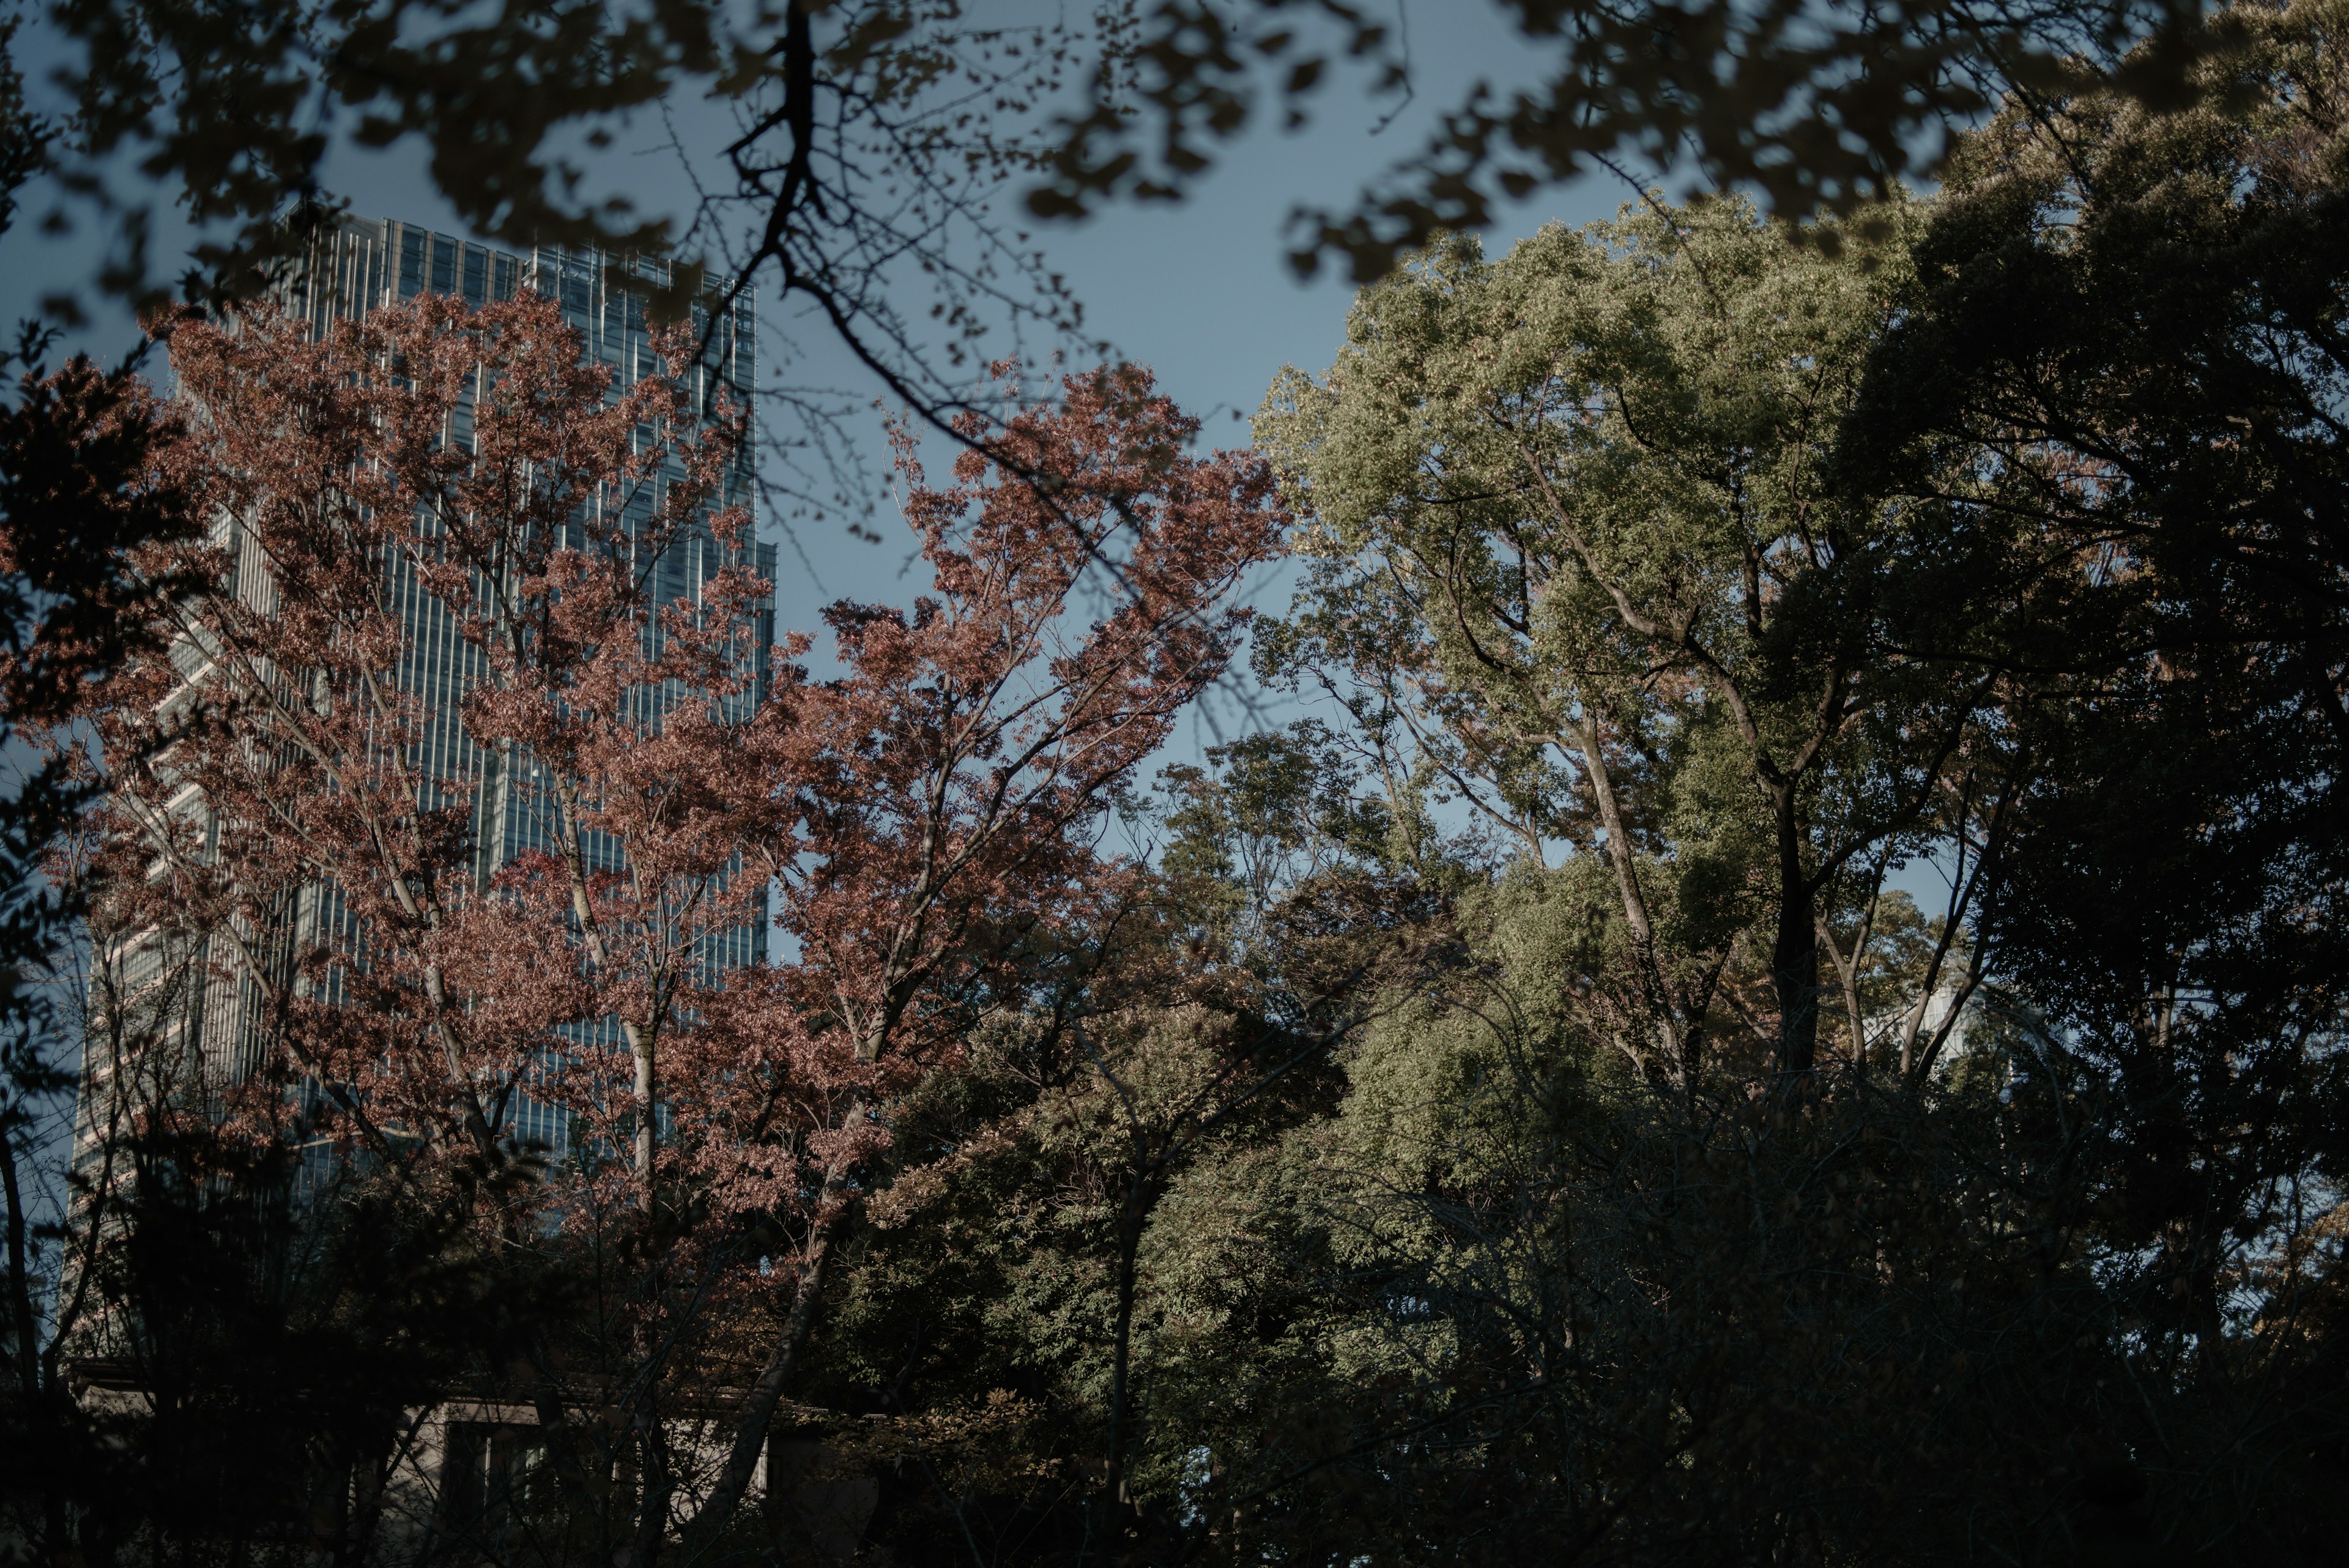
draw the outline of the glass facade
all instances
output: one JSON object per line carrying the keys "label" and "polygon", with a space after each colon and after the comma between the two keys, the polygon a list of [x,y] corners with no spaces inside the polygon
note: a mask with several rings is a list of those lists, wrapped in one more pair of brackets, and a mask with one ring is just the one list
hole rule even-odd
{"label": "glass facade", "polygon": [[[398,222],[346,219],[315,237],[304,267],[286,285],[285,305],[322,332],[334,321],[424,293],[459,296],[474,306],[528,290],[560,303],[566,322],[583,334],[585,357],[612,369],[615,394],[658,367],[646,311],[652,294],[678,281],[666,260],[547,246],[514,255]],[[483,671],[480,651],[465,642],[445,607],[423,591],[403,563],[388,584],[409,631],[403,685],[429,696],[434,712],[420,771],[429,776],[469,781],[480,874],[484,879],[522,854],[549,846],[549,800],[527,755],[504,757],[472,743],[458,717],[457,703]],[[748,411],[755,377],[755,316],[746,296],[711,322],[722,279],[703,285],[690,319],[709,348],[688,374],[685,390],[697,407],[710,410],[722,391]],[[657,601],[698,600],[703,583],[731,560],[706,529],[679,539],[646,566]],[[768,926],[762,888],[743,900],[744,919],[706,943],[705,963],[719,971],[764,961]],[[516,1134],[558,1149],[566,1141],[563,1119],[554,1108],[523,1097],[514,1106]],[[755,507],[748,441],[727,475],[721,504]],[[771,597],[751,639],[760,691],[765,687],[774,630]],[[692,694],[675,689],[640,692],[645,723]],[[750,565],[771,585],[776,569],[774,546],[754,543]],[[580,1033],[581,1044],[617,1044],[616,1025]],[[609,866],[619,858],[611,846],[591,846],[591,853]],[[655,502],[641,496],[634,505],[648,516]],[[455,439],[471,435],[461,413]]]}
{"label": "glass facade", "polygon": [[[657,366],[645,306],[675,281],[665,261],[546,246],[512,254],[401,223],[346,218],[320,230],[279,292],[280,307],[308,320],[314,332],[424,293],[455,296],[475,306],[527,290],[560,302],[565,319],[584,336],[584,355],[612,369],[615,395]],[[506,755],[474,743],[460,719],[460,702],[487,668],[446,607],[418,582],[408,560],[388,563],[385,590],[405,625],[400,685],[426,698],[429,715],[414,761],[438,806],[470,796],[478,876],[483,882],[519,855],[550,846],[550,798],[526,753]],[[181,1037],[206,1082],[233,1082],[253,1071],[265,1045],[264,979],[212,952],[179,952],[155,940],[126,943],[111,968],[138,983],[115,987],[117,1023],[133,998],[144,998],[145,1030]],[[687,378],[687,391],[706,410],[724,392],[747,411],[755,372],[755,321],[747,297],[713,318],[720,281],[701,286],[692,318],[709,348]],[[703,586],[719,568],[742,562],[703,527],[677,539],[641,566],[660,602],[698,601]],[[289,900],[275,931],[246,934],[245,950],[284,957],[290,980],[291,956],[320,935],[349,929],[336,889],[321,884]],[[769,929],[762,886],[741,888],[741,919],[704,941],[704,963],[719,971],[763,962]],[[512,1108],[512,1132],[559,1150],[568,1133],[559,1111],[522,1096]],[[265,612],[274,593],[250,535],[237,540],[235,593]],[[774,632],[771,593],[744,657],[755,661],[756,691],[765,691]],[[748,442],[726,475],[721,504],[755,508]],[[646,725],[679,702],[707,700],[676,687],[636,693]],[[97,1134],[96,1100],[109,1099],[94,1060],[85,1080],[83,1130]],[[772,545],[748,545],[748,563],[770,585],[776,566]],[[617,1026],[565,1031],[583,1044],[617,1044]],[[470,410],[460,410],[450,439],[471,441]],[[203,801],[188,794],[169,809],[209,816]],[[591,855],[608,867],[619,860],[614,846],[590,845]],[[639,495],[631,515],[649,517],[656,500]],[[657,485],[683,477],[673,462]]]}

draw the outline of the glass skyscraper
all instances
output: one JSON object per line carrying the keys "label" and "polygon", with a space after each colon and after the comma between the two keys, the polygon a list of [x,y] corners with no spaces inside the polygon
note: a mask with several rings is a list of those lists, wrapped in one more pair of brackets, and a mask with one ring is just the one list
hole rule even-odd
{"label": "glass skyscraper", "polygon": [[[585,356],[611,369],[615,395],[658,367],[645,311],[652,295],[676,282],[667,261],[548,246],[513,254],[397,222],[343,218],[321,226],[278,291],[277,304],[323,334],[331,325],[425,293],[453,296],[474,306],[529,291],[560,303],[565,320],[583,334]],[[464,693],[487,673],[484,658],[404,561],[387,562],[385,588],[405,622],[400,685],[427,698],[430,713],[419,773],[470,793],[479,878],[547,842],[544,802],[527,756],[504,757],[472,742],[458,714]],[[149,997],[140,1028],[181,1042],[176,1054],[217,1085],[249,1075],[265,1049],[265,980],[290,982],[293,954],[345,920],[335,888],[306,888],[283,914],[283,928],[249,945],[285,962],[287,973],[266,977],[248,972],[209,940],[192,951],[150,939],[116,951],[115,1006]],[[717,314],[718,284],[701,286],[692,317],[709,348],[685,378],[685,391],[705,410],[725,391],[748,411],[755,372],[755,317],[747,296]],[[724,566],[740,564],[706,528],[690,531],[643,566],[659,603],[698,598],[702,584]],[[743,888],[741,920],[708,943],[703,961],[719,970],[763,961],[768,936],[762,889]],[[112,1098],[101,1063],[86,1058],[80,1138],[85,1153],[103,1132],[98,1102]],[[559,1148],[565,1130],[553,1107],[519,1098],[510,1130]],[[237,551],[235,593],[265,608],[274,591],[249,537]],[[749,443],[727,471],[720,504],[755,506]],[[771,594],[751,638],[759,691],[766,687],[774,629]],[[691,693],[679,690],[640,693],[647,722]],[[770,585],[774,579],[774,546],[751,543],[749,564]],[[451,439],[470,440],[470,410],[461,410]],[[185,800],[173,809],[205,811],[202,801]],[[599,1040],[607,1026],[569,1033]],[[682,476],[673,462],[659,483]]]}
{"label": "glass skyscraper", "polygon": [[[322,333],[333,322],[424,293],[454,296],[475,306],[528,290],[560,303],[565,320],[583,334],[585,357],[611,369],[615,395],[658,367],[646,312],[651,295],[677,281],[667,260],[548,246],[514,255],[398,222],[345,219],[319,232],[285,291],[285,306]],[[437,716],[428,733],[427,775],[478,778],[472,805],[480,876],[484,879],[521,854],[546,846],[543,809],[526,757],[507,764],[466,736],[456,711],[464,691],[484,674],[481,652],[464,640],[444,606],[423,593],[403,566],[389,585],[403,611],[409,639],[402,684],[431,695]],[[721,280],[710,280],[693,306],[693,326],[708,338],[709,350],[687,374],[684,390],[697,408],[710,410],[722,390],[748,411],[755,381],[755,315],[747,293],[711,320]],[[698,598],[701,584],[729,563],[718,541],[704,529],[674,543],[649,568],[656,602]],[[768,936],[763,899],[745,898],[745,919],[714,942],[704,961],[721,969],[763,961]],[[548,1107],[523,1098],[514,1130],[526,1138],[561,1147],[560,1118]],[[719,504],[754,508],[750,444],[746,441],[728,472]],[[771,593],[752,638],[759,691],[765,689],[774,630]],[[775,577],[775,549],[754,543],[750,565],[770,585]],[[643,693],[647,720],[689,693],[668,691]]]}

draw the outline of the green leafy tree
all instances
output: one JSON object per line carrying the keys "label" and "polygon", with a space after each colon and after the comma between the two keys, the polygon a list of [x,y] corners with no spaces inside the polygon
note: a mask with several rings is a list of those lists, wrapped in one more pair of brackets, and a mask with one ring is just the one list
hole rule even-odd
{"label": "green leafy tree", "polygon": [[[1880,348],[1845,460],[1882,472],[1926,504],[2024,518],[2048,550],[2095,560],[2094,590],[2068,607],[2039,655],[2049,697],[2014,718],[2048,761],[2017,800],[2007,886],[1986,932],[2025,1012],[2012,1049],[2059,1053],[2102,1099],[2078,1157],[2098,1163],[2109,1186],[2108,1267],[2169,1371],[2337,1430],[2339,1385],[2302,1379],[2287,1345],[2299,1267],[2323,1268],[2317,1233],[2343,1163],[2344,891],[2349,885],[2349,533],[2344,533],[2344,254],[2349,254],[2349,94],[2341,64],[2342,6],[2307,3],[2233,12],[2243,47],[2197,74],[2192,102],[2158,115],[2113,96],[2086,96],[2045,119],[2013,111],[1971,143],[1920,243],[1911,303]],[[1983,454],[1956,485],[1944,464],[1953,447]]]}
{"label": "green leafy tree", "polygon": [[[1817,1058],[1824,946],[1845,964],[1827,919],[1869,905],[1889,865],[1945,834],[1975,834],[1990,851],[2013,761],[1986,739],[1998,681],[1966,660],[1909,645],[1897,618],[1904,605],[1931,597],[1942,618],[1992,623],[2011,576],[1984,543],[1951,535],[1945,509],[1878,498],[1835,471],[1834,442],[1906,274],[1900,244],[1864,239],[1837,257],[1731,202],[1682,212],[1657,207],[1577,235],[1554,226],[1491,264],[1470,240],[1451,241],[1361,299],[1342,356],[1322,379],[1285,372],[1258,419],[1258,440],[1286,472],[1316,563],[1297,618],[1269,648],[1274,668],[1323,681],[1407,756],[1394,764],[1475,811],[1515,854],[1539,862],[1557,850],[1602,856],[1614,875],[1626,933],[1624,979],[1637,995],[1621,1044],[1651,1072],[1684,1080],[1749,1033],[1764,1033],[1781,1073],[1807,1073]],[[1895,205],[1875,226],[1905,236],[1920,214]]]}

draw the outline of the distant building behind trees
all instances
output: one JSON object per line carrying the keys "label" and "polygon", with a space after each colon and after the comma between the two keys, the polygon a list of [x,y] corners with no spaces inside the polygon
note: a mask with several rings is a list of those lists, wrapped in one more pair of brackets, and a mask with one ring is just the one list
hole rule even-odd
{"label": "distant building behind trees", "polygon": [[[610,369],[615,397],[659,367],[648,307],[681,280],[664,259],[548,246],[516,254],[401,222],[343,216],[319,223],[303,255],[280,284],[274,304],[322,338],[336,325],[426,293],[460,298],[471,308],[531,291],[562,305],[564,320],[583,335],[585,361]],[[184,1041],[184,1049],[162,1054],[191,1075],[180,1088],[242,1083],[265,1054],[274,1021],[268,994],[293,982],[290,970],[303,948],[348,919],[333,887],[316,884],[295,897],[276,929],[189,942],[146,932],[120,941],[91,967],[93,1047],[86,1053],[75,1161],[88,1180],[99,1179],[105,1141],[123,1122],[106,1037]],[[485,882],[523,853],[549,847],[544,805],[527,758],[511,759],[467,734],[458,705],[486,671],[484,652],[466,640],[445,603],[419,587],[411,563],[395,558],[384,567],[407,634],[400,681],[434,709],[417,770],[442,794],[468,794],[479,879]],[[712,316],[724,285],[687,275],[681,281],[706,351],[685,377],[694,406],[707,414],[725,397],[748,419],[756,379],[756,306],[746,294]],[[705,529],[673,542],[643,566],[657,602],[698,599],[702,585],[728,562],[726,548]],[[233,550],[234,596],[259,609],[271,607],[275,591],[258,542],[232,517],[212,520]],[[707,962],[720,971],[764,961],[768,931],[763,889],[750,895],[743,920],[710,947]],[[560,1148],[566,1134],[561,1111],[525,1096],[515,1097],[508,1133],[519,1141]],[[747,439],[736,453],[715,505],[756,510],[756,486]],[[191,789],[159,804],[165,811],[205,822],[208,836],[233,832]],[[747,653],[764,689],[775,627],[771,598]],[[202,673],[202,655],[186,647],[172,653],[189,680],[177,697],[187,699]],[[750,544],[751,566],[771,584],[776,568],[773,545]],[[645,693],[647,722],[684,694],[673,690]],[[235,949],[262,951],[282,972],[258,977]],[[658,485],[630,502],[631,518],[654,514]],[[468,398],[448,438],[468,443],[472,435]],[[660,484],[681,478],[671,456]]]}

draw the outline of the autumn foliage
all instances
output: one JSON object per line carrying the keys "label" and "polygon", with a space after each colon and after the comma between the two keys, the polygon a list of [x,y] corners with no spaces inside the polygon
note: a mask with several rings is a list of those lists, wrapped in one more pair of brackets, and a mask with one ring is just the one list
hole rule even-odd
{"label": "autumn foliage", "polygon": [[[807,636],[759,647],[767,585],[749,563],[750,514],[736,504],[740,410],[691,406],[682,332],[628,385],[582,355],[556,305],[529,296],[477,310],[429,296],[311,337],[268,309],[178,324],[169,340],[183,422],[157,467],[212,525],[171,564],[207,587],[150,601],[168,655],[131,662],[89,704],[112,793],[86,835],[106,941],[242,999],[234,1027],[209,1026],[205,1092],[249,1136],[328,1145],[416,1184],[507,1167],[539,1175],[478,1189],[481,1235],[540,1251],[626,1255],[587,1339],[530,1347],[547,1424],[615,1441],[646,1409],[564,1407],[565,1378],[638,1368],[641,1407],[698,1356],[730,1355],[721,1380],[751,1386],[730,1449],[755,1458],[859,1183],[891,1139],[877,1106],[917,1075],[952,1072],[973,1021],[1030,1002],[1031,956],[1104,903],[1129,874],[1098,846],[1104,806],[1229,659],[1247,613],[1231,603],[1240,574],[1280,550],[1284,519],[1258,460],[1190,451],[1196,428],[1130,367],[1071,377],[931,486],[908,437],[898,441],[899,499],[934,585],[907,609],[843,603],[827,610],[833,674],[811,673]],[[708,1480],[695,1529],[723,1530],[749,1477],[749,1458]],[[715,1327],[765,1298],[777,1327],[712,1350]],[[565,1147],[534,1147],[518,1127],[526,1104],[559,1113]],[[761,947],[770,920],[782,948],[770,964],[730,967],[715,955]]]}

